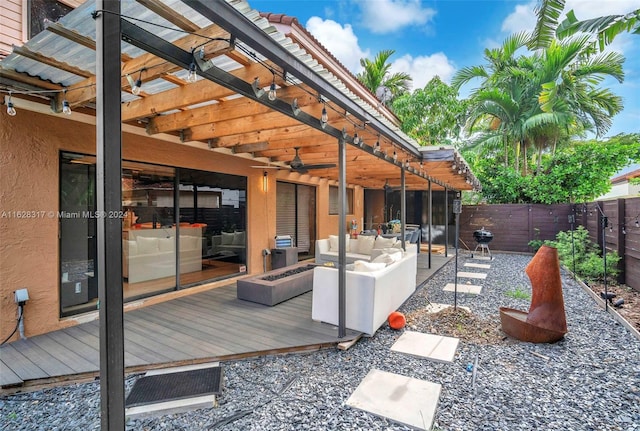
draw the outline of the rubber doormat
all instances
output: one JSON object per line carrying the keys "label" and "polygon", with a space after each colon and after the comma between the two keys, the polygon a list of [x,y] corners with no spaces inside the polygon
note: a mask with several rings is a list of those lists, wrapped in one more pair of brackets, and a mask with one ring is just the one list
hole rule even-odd
{"label": "rubber doormat", "polygon": [[220,395],[222,388],[222,368],[218,366],[179,372],[141,377],[135,382],[133,387],[125,402],[125,407],[131,407],[208,395]]}

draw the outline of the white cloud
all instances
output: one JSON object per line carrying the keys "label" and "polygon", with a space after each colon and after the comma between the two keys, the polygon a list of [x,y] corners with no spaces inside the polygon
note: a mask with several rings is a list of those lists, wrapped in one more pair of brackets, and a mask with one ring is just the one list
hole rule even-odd
{"label": "white cloud", "polygon": [[524,5],[516,5],[515,10],[502,22],[501,31],[509,34],[517,33],[523,31],[532,31],[535,27],[536,22],[535,7],[536,3],[532,2]]}
{"label": "white cloud", "polygon": [[362,12],[362,25],[373,33],[384,34],[397,31],[407,26],[420,26],[428,24],[436,14],[435,10],[427,7],[423,7],[420,0],[379,0],[375,1],[367,0],[359,0],[358,3]]}
{"label": "white cloud", "polygon": [[565,13],[573,9],[578,19],[582,20],[602,16],[610,15],[625,14],[640,8],[640,0],[617,0],[613,1],[595,0],[567,0],[565,6]]}
{"label": "white cloud", "polygon": [[[613,1],[597,0],[566,0],[564,11],[574,10],[576,16],[579,20],[583,20],[603,16],[610,15],[625,14],[640,8],[640,0],[617,0]],[[528,3],[516,5],[513,12],[506,17],[501,26],[501,31],[510,34],[519,32],[523,30],[531,31],[535,28],[536,19],[535,10],[537,3],[535,0]],[[560,22],[565,18],[562,15]]]}
{"label": "white cloud", "polygon": [[360,59],[368,57],[369,51],[361,48],[350,24],[341,25],[333,20],[324,20],[318,17],[311,17],[306,24],[306,29],[331,53],[349,70],[353,73],[357,73],[361,70]]}
{"label": "white cloud", "polygon": [[424,87],[435,75],[439,76],[441,80],[448,83],[456,70],[455,66],[442,51],[428,56],[419,56],[415,58],[408,54],[403,56],[397,60],[393,62],[390,69],[391,73],[403,72],[407,73],[413,78],[412,89],[416,89]]}

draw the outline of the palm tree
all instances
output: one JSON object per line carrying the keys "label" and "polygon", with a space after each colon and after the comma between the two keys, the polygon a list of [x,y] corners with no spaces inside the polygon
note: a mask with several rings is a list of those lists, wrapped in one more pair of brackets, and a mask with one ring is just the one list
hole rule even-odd
{"label": "palm tree", "polygon": [[387,60],[396,52],[393,50],[382,50],[374,57],[373,61],[366,58],[361,59],[360,63],[363,68],[362,72],[357,74],[357,79],[374,94],[379,87],[384,86],[390,90],[392,96],[391,100],[408,91],[409,91],[412,80],[411,76],[406,73],[390,73],[391,64]]}

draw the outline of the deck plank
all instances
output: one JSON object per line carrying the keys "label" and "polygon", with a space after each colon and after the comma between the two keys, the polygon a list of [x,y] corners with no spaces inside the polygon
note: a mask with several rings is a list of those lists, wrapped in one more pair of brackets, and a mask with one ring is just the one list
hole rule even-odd
{"label": "deck plank", "polygon": [[[337,338],[337,327],[311,320],[312,291],[273,306],[268,306],[238,299],[235,281],[224,286],[129,311],[124,314],[125,366],[129,369],[161,366],[192,361],[202,361],[227,357],[256,355],[272,352],[345,342],[358,337],[360,333],[347,329],[347,336],[341,339]],[[47,334],[17,341],[0,347],[0,384],[5,386],[86,372],[99,372],[100,364],[99,321],[95,320]],[[444,259],[434,257],[431,269],[427,266],[426,254],[419,254],[416,286],[420,286],[452,257]]]}

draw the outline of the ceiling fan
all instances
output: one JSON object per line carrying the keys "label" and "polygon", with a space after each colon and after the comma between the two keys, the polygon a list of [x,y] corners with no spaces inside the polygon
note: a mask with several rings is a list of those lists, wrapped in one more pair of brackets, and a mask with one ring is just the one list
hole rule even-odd
{"label": "ceiling fan", "polygon": [[386,179],[383,188],[385,192],[391,192],[402,189],[401,188],[401,186],[391,186],[388,179]]}
{"label": "ceiling fan", "polygon": [[322,169],[333,168],[337,166],[332,163],[318,164],[313,164],[307,165],[303,163],[298,153],[299,147],[294,147],[295,155],[289,165],[292,170],[302,174],[306,173],[311,169]]}

